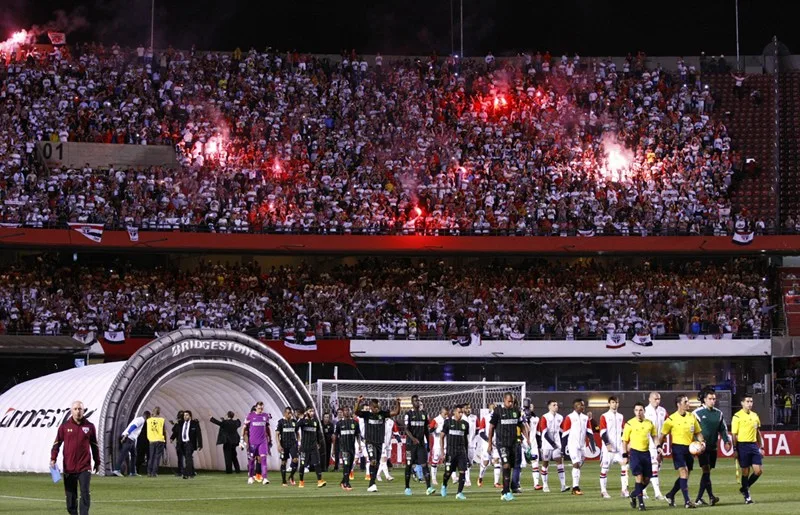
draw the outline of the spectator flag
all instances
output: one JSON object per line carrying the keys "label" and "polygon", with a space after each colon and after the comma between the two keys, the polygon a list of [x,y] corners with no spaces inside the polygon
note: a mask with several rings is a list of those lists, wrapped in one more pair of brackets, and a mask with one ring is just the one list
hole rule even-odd
{"label": "spectator flag", "polygon": [[137,227],[131,226],[127,226],[127,231],[131,242],[138,242],[139,240],[139,228]]}
{"label": "spectator flag", "polygon": [[66,44],[66,37],[65,33],[61,32],[48,32],[48,37],[53,45],[57,46]]}
{"label": "spectator flag", "polygon": [[595,231],[594,229],[591,229],[587,230],[577,230],[578,236],[585,237],[591,237],[595,236]]}
{"label": "spectator flag", "polygon": [[78,223],[68,223],[68,225],[71,229],[75,230],[87,238],[97,243],[101,242],[104,229],[104,224]]}
{"label": "spectator flag", "polygon": [[745,230],[742,231],[736,230],[732,238],[733,243],[741,245],[747,245],[753,242],[754,236],[754,232]]}
{"label": "spectator flag", "polygon": [[614,333],[616,334],[608,334],[606,337],[606,347],[610,349],[616,349],[624,347],[626,344],[625,334]]}
{"label": "spectator flag", "polygon": [[95,340],[95,335],[94,331],[90,331],[83,329],[76,331],[73,335],[73,339],[74,339],[88,345],[92,344]]}
{"label": "spectator flag", "polygon": [[451,339],[451,344],[454,345],[459,345],[463,347],[465,347],[469,346],[471,342],[469,337],[465,336],[460,336],[454,339]]}
{"label": "spectator flag", "polygon": [[637,334],[633,336],[631,341],[636,344],[642,346],[652,346],[653,344],[650,334]]}
{"label": "spectator flag", "polygon": [[317,342],[314,334],[308,334],[304,335],[302,334],[298,336],[287,334],[284,338],[284,346],[295,350],[306,351],[317,351]]}
{"label": "spectator flag", "polygon": [[21,223],[0,223],[0,228],[17,228],[21,227]]}
{"label": "spectator flag", "polygon": [[125,339],[125,335],[123,331],[104,331],[104,339],[111,343],[124,343]]}

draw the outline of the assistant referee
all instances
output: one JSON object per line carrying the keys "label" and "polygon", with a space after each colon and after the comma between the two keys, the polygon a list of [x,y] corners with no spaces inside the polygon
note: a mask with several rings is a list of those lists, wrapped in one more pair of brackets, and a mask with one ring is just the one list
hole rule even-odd
{"label": "assistant referee", "polygon": [[[650,449],[651,443],[656,441],[658,437],[656,429],[653,423],[645,417],[645,408],[643,403],[637,402],[634,406],[635,417],[627,422],[624,428],[622,438],[622,450],[623,466],[629,461],[630,469],[635,478],[635,489],[630,495],[631,508],[636,508],[637,499],[640,511],[645,511],[645,507],[643,493],[651,478],[652,472]],[[658,447],[658,453],[662,449]]]}
{"label": "assistant referee", "polygon": [[[760,431],[760,417],[752,411],[753,403],[753,397],[747,393],[741,400],[742,409],[732,416],[732,433],[735,452],[734,457],[738,459],[741,470],[741,486],[740,491],[744,496],[746,505],[754,502],[750,496],[749,490],[762,474],[763,437]],[[749,474],[752,467],[753,473]]]}

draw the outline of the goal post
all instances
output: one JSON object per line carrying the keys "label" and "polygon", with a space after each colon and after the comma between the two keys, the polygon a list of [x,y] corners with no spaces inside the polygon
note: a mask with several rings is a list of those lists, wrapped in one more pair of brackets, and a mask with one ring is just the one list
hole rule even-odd
{"label": "goal post", "polygon": [[491,403],[499,404],[504,392],[511,392],[522,402],[526,395],[526,382],[496,382],[392,381],[370,380],[319,380],[311,385],[310,392],[316,403],[320,413],[329,412],[334,413],[337,408],[347,406],[353,407],[358,397],[362,396],[366,399],[377,399],[388,409],[392,408],[394,399],[400,397],[402,412],[411,409],[411,395],[419,395],[425,410],[432,416],[437,415],[442,407],[451,407],[458,404],[470,403],[475,413],[479,413]]}

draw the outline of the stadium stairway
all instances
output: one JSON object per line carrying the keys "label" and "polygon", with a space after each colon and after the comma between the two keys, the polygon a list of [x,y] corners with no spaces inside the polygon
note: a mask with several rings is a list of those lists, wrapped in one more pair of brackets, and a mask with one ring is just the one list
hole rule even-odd
{"label": "stadium stairway", "polygon": [[[743,159],[755,158],[760,170],[750,174],[746,174],[731,189],[732,206],[735,213],[746,207],[752,219],[773,220],[775,211],[775,198],[773,193],[774,147],[774,100],[773,79],[772,75],[748,75],[744,85],[744,94],[740,100],[734,92],[734,78],[727,74],[711,74],[703,76],[714,94],[716,102],[715,113],[724,119],[732,140],[734,150],[740,152]],[[762,96],[759,104],[749,97],[752,90],[758,90]]]}
{"label": "stadium stairway", "polygon": [[794,267],[785,267],[780,269],[779,273],[782,299],[787,328],[789,336],[793,336],[800,335],[800,295],[793,296],[787,296],[787,292],[792,289],[793,285],[798,285],[797,289],[800,293],[800,268]]}
{"label": "stadium stairway", "polygon": [[781,207],[782,223],[789,215],[796,221],[800,211],[800,168],[798,164],[798,151],[800,151],[800,130],[797,126],[797,121],[800,116],[800,71],[781,73],[779,87],[781,103],[780,116],[780,135],[781,139],[780,152],[781,174]]}

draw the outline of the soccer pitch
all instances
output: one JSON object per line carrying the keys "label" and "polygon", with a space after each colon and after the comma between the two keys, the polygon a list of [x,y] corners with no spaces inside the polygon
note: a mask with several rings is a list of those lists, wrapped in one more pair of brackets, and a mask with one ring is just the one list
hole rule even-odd
{"label": "soccer pitch", "polygon": [[[524,470],[521,494],[512,502],[501,502],[499,492],[491,485],[492,471],[487,469],[488,484],[478,489],[476,482],[477,469],[472,471],[473,486],[465,489],[467,501],[455,500],[456,485],[451,484],[446,498],[440,497],[439,490],[430,497],[425,496],[424,485],[412,481],[413,497],[403,495],[403,471],[393,468],[394,482],[378,482],[379,493],[367,493],[363,472],[357,472],[351,493],[341,490],[338,484],[342,474],[331,472],[323,474],[329,485],[317,489],[314,473],[307,475],[306,488],[281,487],[279,473],[271,472],[271,485],[246,485],[246,476],[204,472],[192,480],[182,480],[166,472],[154,479],[140,476],[135,478],[93,477],[91,514],[114,514],[133,512],[168,514],[219,514],[276,512],[281,513],[360,513],[366,508],[370,513],[431,513],[459,510],[460,514],[485,514],[491,512],[521,513],[546,506],[547,512],[555,514],[633,512],[625,499],[620,498],[618,468],[609,472],[609,491],[614,498],[605,500],[599,496],[599,462],[585,464],[581,484],[585,495],[578,497],[556,491],[559,484],[556,474],[551,474],[550,487],[557,487],[549,494],[533,490],[530,470]],[[751,491],[755,505],[744,505],[735,476],[733,460],[721,460],[712,476],[714,492],[722,500],[718,506],[699,508],[724,513],[800,514],[800,498],[796,489],[800,458],[765,458],[765,473]],[[49,474],[0,474],[0,513],[50,514],[66,512],[62,484],[53,485]],[[672,485],[676,476],[669,461],[661,471],[662,485]],[[666,503],[650,499],[647,511],[670,511]],[[690,481],[690,494],[693,500],[699,486],[699,471],[695,470]],[[678,492],[675,509],[683,509],[682,495]]]}

